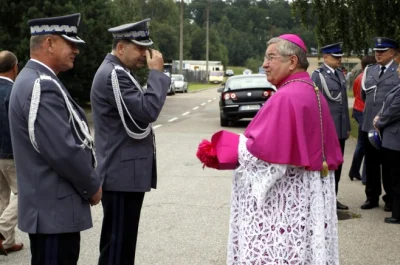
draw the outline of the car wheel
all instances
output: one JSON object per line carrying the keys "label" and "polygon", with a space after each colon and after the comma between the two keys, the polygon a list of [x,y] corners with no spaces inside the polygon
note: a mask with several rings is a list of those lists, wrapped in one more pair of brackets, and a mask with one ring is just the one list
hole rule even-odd
{"label": "car wheel", "polygon": [[228,127],[229,125],[229,120],[221,115],[220,116],[220,126],[223,127]]}

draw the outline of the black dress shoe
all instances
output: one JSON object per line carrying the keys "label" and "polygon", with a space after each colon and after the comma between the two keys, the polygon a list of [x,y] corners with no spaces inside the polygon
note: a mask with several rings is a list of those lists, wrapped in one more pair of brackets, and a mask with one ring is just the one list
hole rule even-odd
{"label": "black dress shoe", "polygon": [[388,217],[384,219],[385,224],[386,223],[395,224],[400,224],[400,219],[397,219],[392,217]]}
{"label": "black dress shoe", "polygon": [[392,210],[392,204],[388,203],[390,204],[386,203],[384,206],[384,211],[387,212],[391,212]]}
{"label": "black dress shoe", "polygon": [[363,178],[359,175],[353,175],[349,174],[349,177],[352,182],[353,180],[354,179],[360,180]]}
{"label": "black dress shoe", "polygon": [[337,202],[337,210],[348,210],[349,209],[348,206],[344,205],[338,201]]}
{"label": "black dress shoe", "polygon": [[365,209],[371,209],[379,206],[378,202],[373,202],[368,200],[361,206],[361,209],[367,210]]}

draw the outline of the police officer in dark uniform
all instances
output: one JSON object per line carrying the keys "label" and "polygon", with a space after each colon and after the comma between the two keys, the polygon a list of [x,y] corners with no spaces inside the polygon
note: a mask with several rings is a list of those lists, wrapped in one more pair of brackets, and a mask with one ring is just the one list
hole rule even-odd
{"label": "police officer in dark uniform", "polygon": [[[341,61],[343,54],[341,47],[343,43],[335,43],[323,47],[321,51],[323,55],[324,63],[321,67],[314,71],[311,78],[321,91],[328,103],[332,117],[334,121],[338,138],[341,146],[342,153],[344,154],[345,142],[349,137],[351,128],[350,127],[350,122],[348,108],[348,102],[345,76],[339,68],[341,65]],[[338,186],[342,169],[342,165],[340,165],[336,171],[335,169],[335,173],[336,195],[338,191]],[[346,210],[349,208],[338,201],[337,202],[337,209],[342,210]]]}
{"label": "police officer in dark uniform", "polygon": [[[92,85],[91,96],[96,145],[99,164],[97,171],[103,182],[103,195],[102,202],[104,213],[100,244],[99,265],[114,264],[112,265],[134,264],[138,227],[142,205],[145,193],[156,187],[157,179],[155,142],[152,124],[157,118],[160,113],[165,102],[171,79],[163,73],[164,61],[160,52],[150,48],[153,43],[149,36],[149,18],[138,22],[123,25],[109,29],[114,39],[111,53],[107,54],[96,74]],[[147,89],[144,89],[131,72],[143,67],[146,63],[150,70],[147,82]]]}
{"label": "police officer in dark uniform", "polygon": [[18,227],[29,234],[32,265],[56,264],[77,265],[80,249],[80,231],[92,228],[92,222],[90,205],[99,204],[101,197],[101,181],[95,171],[96,161],[93,138],[90,134],[84,110],[78,106],[56,75],[74,67],[74,59],[79,53],[78,45],[85,42],[77,36],[81,14],[74,14],[66,16],[34,19],[27,21],[31,31],[30,48],[30,59],[17,77],[11,93],[9,117],[13,152],[16,166],[18,190]]}
{"label": "police officer in dark uniform", "polygon": [[[361,97],[365,100],[364,119],[362,130],[365,135],[364,140],[368,138],[368,132],[373,129],[373,121],[377,114],[382,109],[384,100],[388,92],[390,91],[400,83],[400,79],[396,71],[398,66],[394,59],[396,52],[399,46],[398,42],[392,39],[384,37],[374,37],[375,46],[374,48],[377,64],[367,66],[364,72],[362,84]],[[361,206],[361,209],[370,209],[379,206],[379,197],[381,194],[381,174],[382,176],[382,182],[386,193],[382,198],[385,203],[384,210],[390,212],[392,209],[392,202],[393,198],[390,179],[388,169],[382,162],[384,157],[381,151],[377,149],[367,140],[365,142],[365,152],[366,174],[367,178],[365,191],[367,199],[365,203]]]}
{"label": "police officer in dark uniform", "polygon": [[387,169],[389,175],[392,191],[393,198],[392,205],[392,216],[384,219],[385,223],[400,224],[400,168],[399,164],[400,158],[400,85],[398,85],[386,95],[383,106],[378,115],[373,122],[375,127],[381,134],[382,138],[381,149],[383,156],[383,164]]}

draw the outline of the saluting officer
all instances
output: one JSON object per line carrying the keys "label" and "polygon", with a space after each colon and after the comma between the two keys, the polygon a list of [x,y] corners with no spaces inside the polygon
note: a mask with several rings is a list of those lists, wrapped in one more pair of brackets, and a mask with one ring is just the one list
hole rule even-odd
{"label": "saluting officer", "polygon": [[[341,47],[343,43],[336,43],[325,46],[321,49],[323,55],[324,63],[321,67],[314,71],[312,75],[312,79],[325,97],[328,103],[331,115],[334,121],[338,138],[343,155],[345,146],[345,142],[349,137],[351,128],[350,127],[350,123],[348,107],[348,102],[345,76],[339,68],[340,67],[343,54]],[[335,182],[336,193],[337,195],[342,168],[341,164],[336,171],[335,169]],[[348,206],[344,205],[337,200],[337,209],[342,210],[348,209]]]}
{"label": "saluting officer", "polygon": [[[113,36],[112,52],[105,57],[94,78],[91,93],[91,100],[95,132],[96,145],[99,163],[97,171],[104,183],[102,203],[104,211],[104,215],[100,243],[100,252],[99,265],[111,264],[115,265],[134,264],[137,235],[141,209],[145,193],[156,187],[157,178],[155,141],[151,123],[157,119],[165,102],[171,79],[163,73],[164,61],[160,52],[150,48],[153,43],[149,36],[149,18],[138,22],[123,25],[109,29]],[[150,70],[147,82],[147,89],[144,89],[131,72],[147,65]]]}
{"label": "saluting officer", "polygon": [[398,66],[394,59],[399,45],[395,40],[384,37],[374,37],[375,46],[374,49],[377,63],[366,67],[364,71],[362,85],[361,96],[365,101],[364,118],[362,130],[365,135],[365,152],[366,174],[367,178],[365,191],[367,199],[365,203],[361,206],[361,209],[370,209],[379,206],[379,197],[381,194],[381,171],[382,173],[382,182],[386,193],[382,198],[385,203],[384,210],[390,212],[392,208],[393,193],[391,188],[390,175],[387,168],[383,162],[384,157],[381,151],[375,148],[368,140],[368,132],[373,129],[373,121],[375,117],[382,108],[386,94],[400,83],[400,79],[396,71]]}
{"label": "saluting officer", "polygon": [[59,73],[73,68],[75,58],[79,52],[77,45],[85,42],[77,36],[80,17],[80,13],[66,16],[34,19],[27,21],[31,31],[30,48],[30,59],[17,77],[11,93],[9,117],[13,150],[16,167],[19,199],[18,212],[18,222],[20,230],[29,233],[31,256],[31,264],[36,265],[53,264],[76,265],[79,257],[80,243],[80,231],[91,228],[92,222],[90,206],[99,203],[101,198],[101,181],[94,169],[96,163],[92,138],[89,132],[84,111],[74,101],[68,91],[57,77]]}

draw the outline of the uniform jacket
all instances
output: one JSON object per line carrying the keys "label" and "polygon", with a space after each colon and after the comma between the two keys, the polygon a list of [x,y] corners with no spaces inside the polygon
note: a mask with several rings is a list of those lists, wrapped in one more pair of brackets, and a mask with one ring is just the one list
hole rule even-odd
{"label": "uniform jacket", "polygon": [[382,110],[379,114],[379,118],[376,124],[376,126],[380,129],[382,138],[382,146],[389,149],[400,151],[400,97],[400,85],[398,85],[388,93],[385,98]]}
{"label": "uniform jacket", "polygon": [[[337,71],[339,79],[324,63],[320,68],[313,72],[311,77],[313,81],[321,91],[327,101],[329,106],[330,112],[334,121],[335,126],[337,134],[339,139],[348,139],[348,133],[351,129],[350,125],[350,121],[348,107],[348,102],[345,77],[341,71]],[[323,90],[320,78],[319,73],[322,73],[326,81],[327,86],[332,97],[333,98],[337,97],[338,94],[341,93],[342,100],[340,102],[334,101],[328,98],[324,90]]]}
{"label": "uniform jacket", "polygon": [[43,74],[51,77],[57,81],[68,96],[81,119],[86,120],[85,113],[72,99],[66,89],[52,72],[41,64],[30,60],[17,77],[11,94],[10,105],[10,126],[18,184],[18,216],[19,228],[23,231],[34,234],[38,233],[51,234],[78,232],[92,227],[92,223],[89,200],[98,190],[100,186],[100,180],[94,170],[93,165],[93,158],[91,150],[82,148],[75,132],[70,122],[65,102],[59,89],[52,80],[42,80],[40,101],[35,126],[35,132],[36,140],[40,153],[35,150],[30,140],[28,129],[28,117],[30,109],[32,90],[36,79]]}
{"label": "uniform jacket", "polygon": [[376,85],[376,89],[372,89],[367,92],[361,89],[361,96],[365,101],[364,115],[364,119],[362,127],[362,131],[367,132],[373,128],[373,120],[380,110],[381,110],[386,94],[390,91],[395,87],[400,84],[400,79],[396,71],[398,65],[393,61],[392,63],[379,79],[380,65],[376,64],[368,66],[366,69],[365,88],[367,89]]}
{"label": "uniform jacket", "polygon": [[0,78],[0,159],[9,159],[13,158],[11,138],[10,134],[8,114],[9,102],[12,86],[13,88],[13,83],[6,79]]}
{"label": "uniform jacket", "polygon": [[[96,150],[98,161],[97,171],[103,182],[103,190],[108,191],[139,192],[145,192],[156,187],[157,179],[155,150],[153,145],[154,137],[151,132],[146,138],[138,140],[129,137],[124,127],[118,112],[111,82],[111,73],[115,66],[123,66],[119,59],[112,54],[108,54],[97,71],[92,86],[91,95],[92,113],[94,122]],[[156,121],[165,102],[167,91],[171,82],[170,78],[160,71],[154,70],[150,71],[147,82],[147,90],[143,93],[136,87],[127,73],[121,70],[116,70],[122,97],[131,116],[140,127],[144,128],[150,123]],[[127,125],[133,132],[139,132],[137,128],[132,122],[124,109],[124,114]]]}

